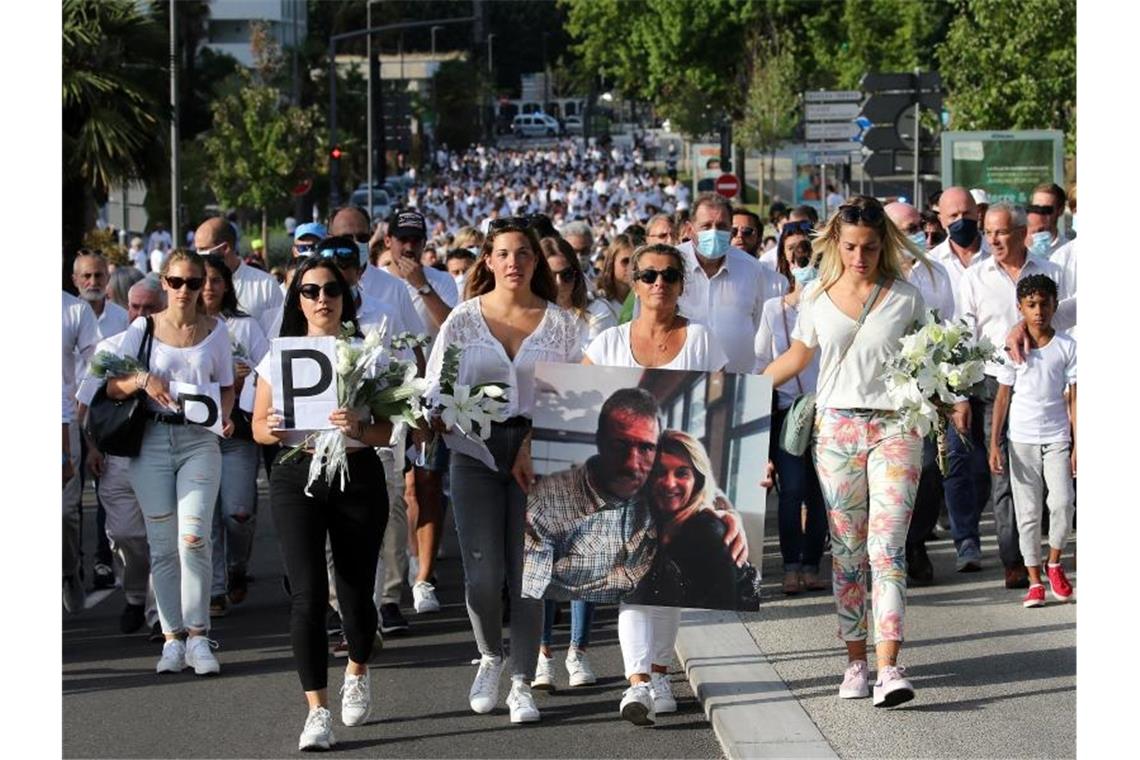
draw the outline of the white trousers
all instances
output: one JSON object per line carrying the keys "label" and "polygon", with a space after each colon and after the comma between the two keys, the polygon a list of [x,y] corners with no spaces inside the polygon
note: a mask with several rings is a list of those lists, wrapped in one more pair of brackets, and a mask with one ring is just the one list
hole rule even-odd
{"label": "white trousers", "polygon": [[619,642],[623,658],[626,679],[636,674],[650,675],[652,665],[667,666],[671,663],[679,627],[681,607],[635,605],[622,603],[619,608],[618,623]]}

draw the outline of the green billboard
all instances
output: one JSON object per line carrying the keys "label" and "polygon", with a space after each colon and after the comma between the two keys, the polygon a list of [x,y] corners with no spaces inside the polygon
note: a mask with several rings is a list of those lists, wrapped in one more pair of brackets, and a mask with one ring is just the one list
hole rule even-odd
{"label": "green billboard", "polygon": [[986,191],[991,201],[1005,200],[1021,204],[1029,203],[1033,186],[1051,181],[1063,186],[1063,132],[1056,130],[1026,130],[1002,132],[943,132],[941,136],[942,178],[943,187],[960,186],[972,189],[980,188]]}

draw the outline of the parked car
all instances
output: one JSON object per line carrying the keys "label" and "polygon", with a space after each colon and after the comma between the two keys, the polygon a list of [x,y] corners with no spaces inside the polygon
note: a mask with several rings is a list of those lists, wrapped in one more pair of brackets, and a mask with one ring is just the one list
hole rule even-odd
{"label": "parked car", "polygon": [[368,210],[373,223],[386,219],[392,213],[392,203],[390,195],[383,187],[373,185],[373,203],[371,208],[368,207],[368,185],[364,184],[356,189],[350,197],[350,204],[364,208]]}
{"label": "parked car", "polygon": [[519,115],[514,118],[511,129],[513,134],[518,137],[556,137],[560,131],[560,126],[556,119],[547,115],[539,113],[525,115]]}
{"label": "parked car", "polygon": [[583,125],[581,116],[574,115],[566,118],[564,124],[566,134],[579,135],[583,134]]}

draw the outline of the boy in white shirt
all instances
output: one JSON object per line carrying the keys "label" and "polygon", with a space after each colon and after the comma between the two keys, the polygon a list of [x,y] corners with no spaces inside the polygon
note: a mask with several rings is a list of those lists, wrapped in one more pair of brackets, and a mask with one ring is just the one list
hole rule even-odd
{"label": "boy in white shirt", "polygon": [[997,375],[999,386],[996,396],[989,457],[991,470],[999,474],[1004,466],[999,437],[1007,414],[1011,487],[1021,546],[1031,586],[1023,600],[1023,607],[1044,607],[1045,589],[1041,581],[1040,545],[1042,502],[1047,502],[1050,520],[1047,574],[1054,599],[1065,603],[1073,591],[1060,562],[1073,520],[1074,496],[1073,479],[1076,475],[1076,342],[1068,336],[1056,333],[1051,324],[1058,302],[1057,286],[1047,275],[1037,274],[1025,277],[1017,285],[1018,310],[1025,321],[1032,346],[1023,364],[1003,364]]}

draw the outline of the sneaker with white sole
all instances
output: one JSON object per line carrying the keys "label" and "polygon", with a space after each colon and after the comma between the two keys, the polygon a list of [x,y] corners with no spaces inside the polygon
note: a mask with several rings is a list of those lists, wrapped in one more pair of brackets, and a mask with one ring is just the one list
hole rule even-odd
{"label": "sneaker with white sole", "polygon": [[569,676],[569,686],[576,687],[597,683],[597,678],[591,667],[586,652],[572,646],[568,652],[565,662],[565,666]]}
{"label": "sneaker with white sole", "polygon": [[156,667],[156,673],[179,673],[187,667],[186,656],[186,644],[178,638],[165,641],[160,659]]}
{"label": "sneaker with white sole", "polygon": [[865,698],[870,695],[869,684],[869,669],[866,660],[856,660],[849,663],[844,675],[844,679],[839,691],[839,697],[845,699],[852,699]]}
{"label": "sneaker with white sole", "polygon": [[415,582],[412,590],[414,602],[414,609],[417,614],[434,613],[441,611],[441,606],[436,595],[434,585],[425,581]]}
{"label": "sneaker with white sole", "polygon": [[892,707],[907,702],[914,698],[914,688],[905,677],[905,669],[901,667],[889,666],[880,669],[878,679],[874,686],[873,706],[878,707]]}
{"label": "sneaker with white sole", "polygon": [[513,675],[511,690],[506,700],[510,713],[510,719],[511,723],[535,722],[540,720],[540,713],[535,704],[531,690],[523,675]]}
{"label": "sneaker with white sole", "polygon": [[356,726],[364,724],[369,719],[371,707],[370,673],[366,671],[362,676],[356,676],[345,673],[344,682],[340,690],[341,698],[342,721],[345,726]]}
{"label": "sneaker with white sole", "polygon": [[620,704],[619,711],[621,717],[635,725],[644,726],[654,725],[655,719],[654,701],[649,683],[640,683],[631,686],[623,692],[623,696]]}
{"label": "sneaker with white sole", "polygon": [[324,707],[315,707],[309,711],[299,742],[299,750],[327,750],[335,745],[335,738],[332,731],[332,719],[330,711]]}
{"label": "sneaker with white sole", "polygon": [[546,690],[551,691],[555,690],[555,686],[553,658],[547,656],[540,651],[536,667],[536,674],[531,684],[531,689]]}
{"label": "sneaker with white sole", "polygon": [[479,668],[469,693],[469,703],[473,711],[479,714],[490,713],[497,703],[499,691],[499,683],[504,665],[503,657],[483,655],[479,661]]}
{"label": "sneaker with white sole", "polygon": [[220,672],[220,664],[210,649],[218,647],[218,643],[205,636],[191,636],[187,639],[185,653],[185,662],[188,667],[192,667],[197,675],[212,675]]}
{"label": "sneaker with white sole", "polygon": [[671,688],[671,684],[667,674],[655,672],[651,674],[650,689],[654,706],[654,712],[658,714],[677,712],[677,704]]}

